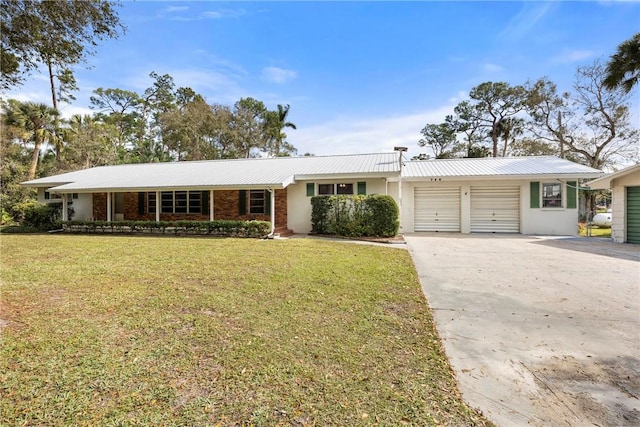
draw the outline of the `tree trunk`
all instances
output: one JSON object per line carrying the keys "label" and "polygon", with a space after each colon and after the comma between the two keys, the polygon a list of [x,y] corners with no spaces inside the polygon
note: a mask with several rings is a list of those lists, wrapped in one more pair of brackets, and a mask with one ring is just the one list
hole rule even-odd
{"label": "tree trunk", "polygon": [[32,157],[29,168],[28,175],[28,179],[31,180],[35,179],[36,171],[39,159],[41,144],[41,142],[35,142],[35,145]]}

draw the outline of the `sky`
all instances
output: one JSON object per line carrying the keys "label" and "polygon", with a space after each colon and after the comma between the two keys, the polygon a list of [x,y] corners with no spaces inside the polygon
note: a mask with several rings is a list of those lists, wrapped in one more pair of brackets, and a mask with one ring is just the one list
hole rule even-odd
{"label": "sky", "polygon": [[[89,112],[91,92],[99,87],[127,89],[141,93],[153,83],[149,73],[170,74],[178,87],[191,87],[210,103],[231,105],[244,96],[262,100],[270,110],[280,105],[290,104],[289,119],[298,130],[287,129],[288,140],[301,153],[320,155],[393,151],[394,146],[408,146],[408,157],[429,151],[418,146],[420,131],[427,123],[440,123],[479,83],[503,81],[516,86],[545,76],[557,84],[559,91],[571,91],[576,69],[599,60],[605,62],[621,43],[640,30],[640,2],[498,1],[320,2],[123,1],[117,11],[127,30],[120,38],[99,43],[96,54],[88,58],[91,68],[76,67],[76,75],[80,89],[73,104],[61,106],[63,116]],[[35,74],[20,88],[5,95],[9,98],[51,103],[46,73]],[[632,97],[633,121],[640,121],[640,89]]]}

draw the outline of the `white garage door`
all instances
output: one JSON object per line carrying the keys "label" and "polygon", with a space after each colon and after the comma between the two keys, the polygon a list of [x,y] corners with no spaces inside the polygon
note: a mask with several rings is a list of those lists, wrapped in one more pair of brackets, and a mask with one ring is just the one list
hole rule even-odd
{"label": "white garage door", "polygon": [[483,232],[516,233],[520,233],[520,188],[508,186],[471,186],[471,232]]}
{"label": "white garage door", "polygon": [[414,190],[414,231],[427,231],[460,232],[460,187],[431,188],[417,187]]}

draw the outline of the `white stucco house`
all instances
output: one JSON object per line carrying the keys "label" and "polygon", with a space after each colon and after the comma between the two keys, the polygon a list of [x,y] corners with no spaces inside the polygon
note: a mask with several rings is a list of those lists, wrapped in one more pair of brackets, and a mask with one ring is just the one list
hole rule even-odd
{"label": "white stucco house", "polygon": [[227,219],[258,219],[271,221],[273,231],[280,232],[309,233],[311,229],[311,196],[341,194],[390,194],[401,208],[401,232],[514,233],[556,235],[577,235],[579,180],[601,177],[601,171],[552,156],[411,161],[400,162],[398,152],[380,153],[328,156],[264,158],[104,166],[27,181],[23,185],[37,188],[40,202],[55,201],[72,206],[76,220],[157,220],[187,219],[202,220]]}
{"label": "white stucco house", "polygon": [[640,244],[640,164],[638,164],[621,170],[615,173],[609,174],[589,182],[586,184],[593,189],[611,189],[612,193],[612,224],[611,229],[613,241],[621,243],[633,243]]}

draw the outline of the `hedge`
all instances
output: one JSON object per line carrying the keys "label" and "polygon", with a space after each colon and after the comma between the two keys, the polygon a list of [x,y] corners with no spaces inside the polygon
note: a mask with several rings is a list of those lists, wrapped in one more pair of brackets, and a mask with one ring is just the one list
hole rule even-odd
{"label": "hedge", "polygon": [[350,237],[393,237],[398,233],[399,225],[399,211],[397,205],[392,197],[387,195],[351,196],[340,195],[336,196],[315,196],[311,198],[312,208],[312,233],[335,235]]}
{"label": "hedge", "polygon": [[217,220],[211,221],[200,221],[178,220],[176,221],[88,221],[68,221],[63,223],[64,232],[81,233],[114,233],[137,234],[190,235],[207,235],[219,237],[232,237],[265,238],[271,233],[271,223],[264,221]]}

